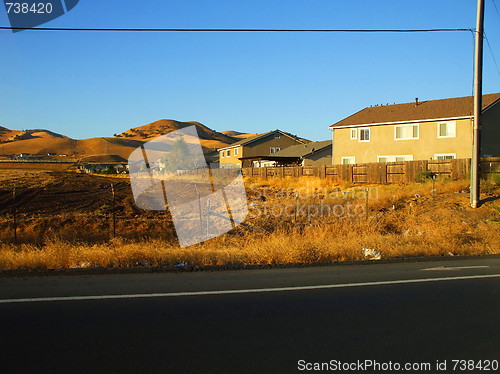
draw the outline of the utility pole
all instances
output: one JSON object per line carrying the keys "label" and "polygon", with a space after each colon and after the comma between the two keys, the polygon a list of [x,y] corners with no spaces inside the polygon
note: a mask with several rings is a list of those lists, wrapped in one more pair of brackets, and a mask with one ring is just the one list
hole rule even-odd
{"label": "utility pole", "polygon": [[475,53],[474,84],[474,110],[473,133],[473,143],[471,161],[471,175],[470,198],[471,208],[478,208],[480,201],[480,180],[479,176],[480,156],[481,128],[482,96],[482,78],[483,56],[484,0],[478,0],[477,7],[477,16],[475,42]]}

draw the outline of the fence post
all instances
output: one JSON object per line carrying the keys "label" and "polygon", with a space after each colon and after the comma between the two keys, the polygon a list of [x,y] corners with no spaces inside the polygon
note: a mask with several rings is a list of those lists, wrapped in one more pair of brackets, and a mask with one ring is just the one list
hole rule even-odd
{"label": "fence post", "polygon": [[298,197],[299,195],[296,191],[295,196],[295,218],[294,222],[296,223],[297,221],[298,205]]}
{"label": "fence post", "polygon": [[116,205],[115,192],[113,183],[111,183],[112,201],[112,226],[113,238],[117,237],[116,236]]}
{"label": "fence post", "polygon": [[365,189],[366,195],[365,207],[366,215],[366,220],[368,220],[369,216],[369,188],[367,188]]}
{"label": "fence post", "polygon": [[18,244],[17,231],[17,215],[16,196],[16,189],[15,186],[12,192],[13,206],[12,205],[13,215],[13,222],[14,240],[14,244],[16,245]]}
{"label": "fence post", "polygon": [[433,198],[435,197],[435,193],[436,191],[435,186],[436,174],[434,174],[432,175],[433,185],[432,194]]}
{"label": "fence post", "polygon": [[209,237],[210,229],[210,219],[211,213],[210,204],[210,200],[207,200],[207,213],[206,228],[206,232],[207,238]]}
{"label": "fence post", "polygon": [[195,183],[195,188],[197,195],[199,215],[200,231],[201,233],[203,230],[203,225],[202,212],[201,201],[201,197],[198,188]]}

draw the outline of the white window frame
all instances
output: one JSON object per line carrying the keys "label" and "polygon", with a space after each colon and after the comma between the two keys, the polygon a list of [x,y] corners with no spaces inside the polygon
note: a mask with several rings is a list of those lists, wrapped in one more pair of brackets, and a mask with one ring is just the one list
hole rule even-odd
{"label": "white window frame", "polygon": [[[435,160],[439,160],[439,156],[440,157],[452,156],[454,160],[455,158],[456,160],[456,153],[445,153],[441,154],[434,154],[434,158]],[[444,158],[440,160],[445,160]]]}
{"label": "white window frame", "polygon": [[341,163],[344,165],[346,165],[346,163],[344,163],[344,159],[345,160],[351,161],[352,159],[352,162],[348,162],[347,164],[354,164],[356,163],[355,158],[355,156],[345,156],[347,157],[342,157],[341,159]]}
{"label": "white window frame", "polygon": [[272,154],[276,153],[275,147],[270,147],[270,154]]}
{"label": "white window frame", "polygon": [[357,139],[357,135],[358,129],[356,128],[351,128],[350,131],[350,138],[351,140],[355,140]]}
{"label": "white window frame", "polygon": [[234,155],[234,156],[238,156],[238,148],[234,148],[234,153],[233,151]]}
{"label": "white window frame", "polygon": [[[440,138],[455,138],[456,136],[456,121],[442,121],[437,123],[437,137]],[[440,135],[440,128],[441,124],[452,125],[453,127],[453,135],[449,135],[443,136]]]}
{"label": "white window frame", "polygon": [[401,161],[397,161],[396,158],[402,157],[406,159],[402,161],[413,161],[413,155],[379,155],[381,156],[377,156],[377,162],[381,162],[380,159],[381,158],[386,158],[389,160],[385,162],[399,162]]}
{"label": "white window frame", "polygon": [[229,148],[226,152],[226,157],[230,157],[230,151]]}
{"label": "white window frame", "polygon": [[[361,142],[370,142],[371,138],[371,128],[369,127],[365,127],[363,128],[359,128],[358,141]],[[369,134],[368,138],[370,139],[366,140],[361,140],[361,134],[363,130],[368,130],[368,134]]]}
{"label": "white window frame", "polygon": [[[420,130],[418,122],[417,124],[411,124],[395,125],[394,128],[394,140],[398,141],[403,140],[419,140]],[[413,137],[413,129],[412,132],[412,137],[406,138],[397,138],[397,128],[412,127],[412,128],[416,126],[417,128],[417,137]]]}
{"label": "white window frame", "polygon": [[222,150],[221,153],[221,158],[222,158],[226,157],[224,156],[225,152],[225,150]]}

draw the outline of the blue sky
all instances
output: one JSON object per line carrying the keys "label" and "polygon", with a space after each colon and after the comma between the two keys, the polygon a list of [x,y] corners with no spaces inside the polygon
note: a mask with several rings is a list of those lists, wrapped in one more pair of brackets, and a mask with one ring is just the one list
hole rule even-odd
{"label": "blue sky", "polygon": [[[278,128],[314,140],[330,138],[329,125],[369,105],[404,102],[472,95],[473,43],[470,33],[383,34],[215,33],[123,33],[26,31],[15,33],[0,30],[0,125],[16,129],[45,128],[76,138],[107,136],[163,118],[200,122],[218,131],[263,132]],[[233,28],[475,28],[476,0],[376,0],[256,0],[248,1],[222,0],[148,0],[80,0],[79,4],[67,14],[44,25],[49,27]],[[486,0],[485,30],[498,63],[500,64],[500,19],[491,0]],[[485,42],[484,93],[500,92],[500,78]],[[9,26],[5,9],[0,6],[0,25]]]}

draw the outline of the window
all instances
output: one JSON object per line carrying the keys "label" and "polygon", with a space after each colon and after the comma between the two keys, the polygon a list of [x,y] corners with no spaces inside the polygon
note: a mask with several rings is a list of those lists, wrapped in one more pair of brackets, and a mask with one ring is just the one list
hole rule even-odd
{"label": "window", "polygon": [[276,139],[280,139],[281,137],[281,133],[277,132],[274,134],[274,138]]}
{"label": "window", "polygon": [[342,157],[342,164],[346,165],[347,164],[355,164],[355,157],[349,156],[351,157]]}
{"label": "window", "polygon": [[385,155],[383,156],[378,156],[377,159],[378,162],[395,162],[408,161],[412,161],[413,159],[413,155]]}
{"label": "window", "polygon": [[221,151],[221,158],[224,158],[224,151]]}
{"label": "window", "polygon": [[363,128],[359,130],[359,141],[362,142],[369,142],[370,140],[370,128]]}
{"label": "window", "polygon": [[357,129],[350,129],[350,139],[352,140],[356,140],[357,138]]}
{"label": "window", "polygon": [[446,122],[441,122],[437,124],[438,138],[448,138],[455,137],[456,135],[456,121],[450,121]]}
{"label": "window", "polygon": [[272,154],[276,153],[280,151],[280,147],[271,147],[270,150],[270,154]]}
{"label": "window", "polygon": [[230,150],[227,150],[226,152],[226,156],[229,157],[230,157]]}
{"label": "window", "polygon": [[410,125],[399,125],[395,126],[395,140],[401,140],[418,139],[419,137],[419,125],[417,124],[412,124]]}
{"label": "window", "polygon": [[436,160],[443,160],[454,159],[456,158],[456,154],[455,153],[451,153],[449,154],[435,154],[434,156]]}
{"label": "window", "polygon": [[234,148],[234,156],[238,156],[238,148]]}

